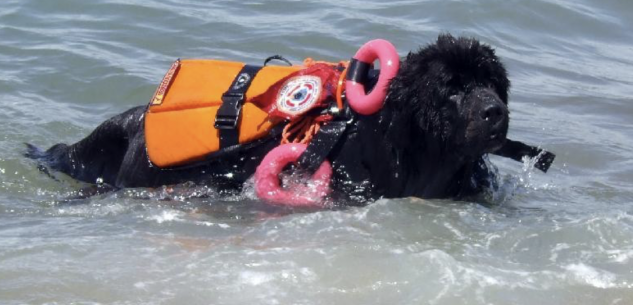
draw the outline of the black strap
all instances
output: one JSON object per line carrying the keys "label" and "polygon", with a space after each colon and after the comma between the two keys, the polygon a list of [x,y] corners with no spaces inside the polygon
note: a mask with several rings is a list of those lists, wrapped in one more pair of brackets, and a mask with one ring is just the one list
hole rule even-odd
{"label": "black strap", "polygon": [[347,74],[346,75],[346,80],[355,81],[353,82],[364,84],[367,80],[369,71],[372,65],[370,63],[366,63],[353,58],[350,61]]}
{"label": "black strap", "polygon": [[533,158],[539,155],[539,159],[535,162],[535,167],[543,172],[547,172],[554,160],[556,156],[552,153],[536,147],[530,146],[521,142],[507,139],[503,147],[494,153],[495,154],[503,157],[507,157],[520,162],[522,161],[523,156],[527,156]]}
{"label": "black strap", "polygon": [[245,94],[256,75],[262,67],[261,66],[245,65],[237,75],[228,89],[222,96],[222,104],[216,114],[214,127],[219,130],[220,136],[220,148],[224,148],[230,146],[239,144],[239,131],[237,127],[240,117],[242,106],[245,100]]}
{"label": "black strap", "polygon": [[346,121],[331,121],[324,124],[308,145],[308,147],[300,157],[297,163],[299,167],[312,173],[316,171],[326,158],[335,145],[339,140],[345,131],[348,125]]}

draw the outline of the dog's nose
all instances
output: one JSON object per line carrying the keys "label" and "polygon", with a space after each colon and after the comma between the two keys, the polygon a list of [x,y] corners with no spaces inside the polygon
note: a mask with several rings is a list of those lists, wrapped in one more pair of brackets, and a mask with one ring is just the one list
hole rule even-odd
{"label": "dog's nose", "polygon": [[487,105],[481,110],[480,115],[482,119],[488,122],[492,125],[496,125],[498,122],[502,121],[504,116],[504,112],[502,106],[496,103],[492,104]]}

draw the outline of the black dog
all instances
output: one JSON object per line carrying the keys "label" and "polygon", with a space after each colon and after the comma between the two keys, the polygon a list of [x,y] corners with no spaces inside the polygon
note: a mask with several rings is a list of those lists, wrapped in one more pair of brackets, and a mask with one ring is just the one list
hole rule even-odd
{"label": "black dog", "polygon": [[[492,48],[473,39],[441,35],[436,42],[408,55],[402,62],[400,70],[390,85],[384,107],[379,113],[369,116],[354,115],[354,119],[327,157],[332,163],[334,169],[333,188],[350,196],[360,195],[366,198],[415,196],[425,198],[456,198],[480,192],[488,182],[488,173],[483,157],[490,152],[520,160],[524,154],[533,157],[541,153],[540,168],[545,171],[553,161],[554,155],[526,145],[506,139],[509,121],[507,102],[510,83],[505,69]],[[204,162],[173,169],[159,169],[149,162],[145,146],[143,118],[146,107],[136,107],[104,122],[86,138],[73,145],[58,144],[43,153],[30,145],[26,155],[41,160],[52,168],[82,181],[93,183],[98,181],[117,187],[148,187],[192,181],[221,187],[238,188],[252,175],[265,154],[279,144],[279,136],[273,136],[236,151],[227,151]]]}

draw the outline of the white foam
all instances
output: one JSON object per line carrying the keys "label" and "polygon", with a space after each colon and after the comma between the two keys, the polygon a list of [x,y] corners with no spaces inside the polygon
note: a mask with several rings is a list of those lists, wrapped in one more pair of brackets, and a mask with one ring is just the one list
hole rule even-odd
{"label": "white foam", "polygon": [[582,263],[577,264],[573,264],[565,266],[565,268],[571,275],[573,279],[582,283],[587,284],[594,287],[604,289],[617,287],[617,284],[615,282],[616,278],[614,274],[606,271],[597,269]]}
{"label": "white foam", "polygon": [[158,215],[153,215],[147,218],[150,220],[153,220],[160,224],[164,222],[170,222],[180,220],[183,214],[184,213],[179,211],[173,210],[164,210]]}
{"label": "white foam", "polygon": [[254,286],[256,286],[269,282],[273,279],[272,275],[260,272],[248,271],[242,271],[239,275],[239,282],[243,284]]}
{"label": "white foam", "polygon": [[633,250],[608,250],[610,251],[606,251],[613,262],[620,263],[628,263],[633,257]]}

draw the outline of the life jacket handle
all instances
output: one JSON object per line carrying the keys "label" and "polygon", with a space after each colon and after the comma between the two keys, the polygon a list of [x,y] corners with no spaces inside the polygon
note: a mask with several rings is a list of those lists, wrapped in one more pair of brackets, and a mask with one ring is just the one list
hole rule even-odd
{"label": "life jacket handle", "polygon": [[262,65],[267,66],[267,64],[273,60],[277,60],[282,61],[290,66],[292,66],[292,63],[287,59],[282,56],[277,54],[278,55],[273,55],[265,59],[264,64]]}

